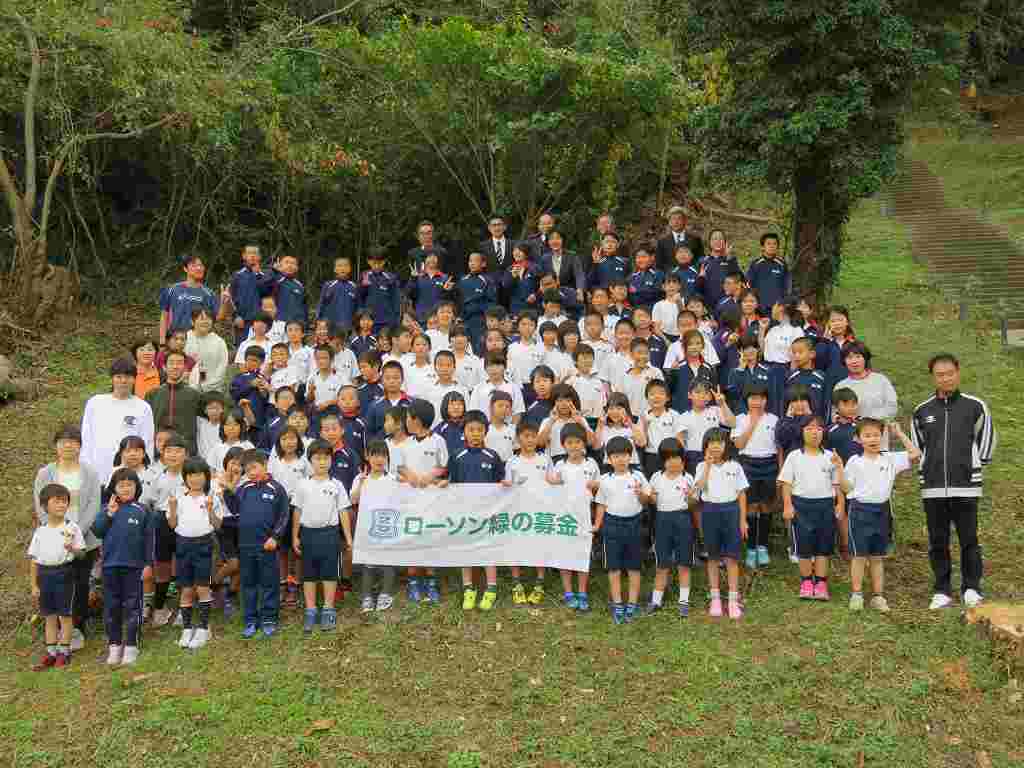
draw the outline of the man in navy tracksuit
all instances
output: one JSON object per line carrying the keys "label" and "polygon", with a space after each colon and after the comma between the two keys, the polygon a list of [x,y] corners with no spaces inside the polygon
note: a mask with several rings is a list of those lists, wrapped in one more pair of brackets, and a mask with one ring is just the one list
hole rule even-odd
{"label": "man in navy tracksuit", "polygon": [[308,311],[304,285],[297,279],[298,267],[298,258],[291,255],[284,255],[272,271],[273,279],[273,289],[277,307],[276,320],[286,323],[291,322],[299,322],[305,328],[308,323]]}
{"label": "man in navy tracksuit", "polygon": [[762,312],[770,313],[772,306],[777,303],[783,303],[791,290],[791,276],[784,260],[778,255],[779,237],[774,233],[765,233],[760,240],[762,255],[753,261],[748,268],[747,277],[748,284],[757,294]]}
{"label": "man in navy tracksuit", "polygon": [[373,328],[374,333],[379,333],[382,328],[399,325],[402,317],[401,308],[402,293],[400,280],[396,274],[384,271],[385,256],[382,250],[373,250],[367,258],[371,269],[363,273],[359,286],[359,305],[370,313],[374,321]]}
{"label": "man in navy tracksuit", "polygon": [[407,292],[414,305],[417,320],[425,329],[429,317],[442,301],[450,300],[455,283],[451,277],[438,269],[438,256],[432,250],[426,254],[424,268],[408,282]]}
{"label": "man in navy tracksuit", "polygon": [[977,535],[977,508],[982,492],[982,468],[990,463],[996,442],[996,436],[989,408],[981,399],[959,392],[960,376],[959,361],[951,354],[941,354],[932,358],[928,366],[936,385],[936,394],[916,407],[912,417],[912,442],[922,453],[919,472],[929,537],[929,556],[935,580],[931,609],[940,609],[951,605],[951,561],[950,552],[951,524],[956,527],[961,549],[961,593],[964,606],[971,609],[981,603],[982,554]]}
{"label": "man in navy tracksuit", "polygon": [[351,261],[348,257],[337,257],[334,265],[335,279],[324,284],[317,310],[317,320],[325,320],[340,328],[351,329],[354,314],[358,305],[358,290],[356,285],[351,279],[352,268]]}
{"label": "man in navy tracksuit", "polygon": [[267,456],[259,450],[249,448],[241,457],[246,477],[235,489],[225,488],[223,494],[224,501],[230,512],[238,517],[239,539],[239,561],[244,610],[244,639],[253,638],[261,623],[264,635],[270,637],[275,633],[278,622],[280,601],[277,546],[290,520],[290,509],[287,491],[267,473]]}
{"label": "man in navy tracksuit", "polygon": [[630,303],[634,307],[645,307],[650,311],[657,302],[664,298],[664,273],[660,270],[653,267],[653,257],[646,249],[639,249],[635,255],[637,271],[628,277],[628,291]]}
{"label": "man in navy tracksuit", "polygon": [[234,320],[236,344],[247,336],[251,322],[261,310],[261,298],[272,293],[273,277],[262,271],[260,247],[256,245],[245,245],[242,254],[243,267],[235,272],[231,277],[228,291],[235,316]]}

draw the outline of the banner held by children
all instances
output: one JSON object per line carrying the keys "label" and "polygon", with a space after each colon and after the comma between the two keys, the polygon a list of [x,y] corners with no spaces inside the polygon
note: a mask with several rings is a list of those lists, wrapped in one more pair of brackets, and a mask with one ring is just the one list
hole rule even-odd
{"label": "banner held by children", "polygon": [[370,565],[445,567],[463,567],[487,565],[516,565],[553,567],[581,571],[589,570],[592,537],[590,518],[577,511],[582,505],[572,503],[564,486],[535,487],[465,484],[441,488],[415,489],[402,486],[398,494],[368,493],[362,496],[354,539],[353,562]]}

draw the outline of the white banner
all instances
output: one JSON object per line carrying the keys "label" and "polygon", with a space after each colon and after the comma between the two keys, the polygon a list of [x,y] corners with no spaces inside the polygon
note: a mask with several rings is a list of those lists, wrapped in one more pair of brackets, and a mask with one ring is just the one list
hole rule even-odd
{"label": "white banner", "polygon": [[361,495],[353,552],[354,562],[376,565],[442,567],[463,567],[487,565],[545,566],[580,571],[589,571],[592,538],[589,502],[585,499],[572,499],[564,486],[515,486],[510,488],[493,484],[458,484],[443,488],[415,489],[402,485],[392,494],[371,489]]}

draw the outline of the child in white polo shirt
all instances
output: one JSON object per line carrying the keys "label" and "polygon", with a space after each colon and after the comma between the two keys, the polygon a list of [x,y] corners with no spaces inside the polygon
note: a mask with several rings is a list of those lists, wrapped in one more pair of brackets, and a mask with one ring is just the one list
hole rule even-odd
{"label": "child in white polo shirt", "polygon": [[682,444],[674,437],[668,437],[659,442],[659,456],[663,469],[655,473],[650,481],[653,497],[657,510],[654,541],[655,545],[656,571],[655,584],[647,612],[652,613],[660,610],[672,567],[676,566],[678,570],[679,594],[679,615],[687,618],[689,611],[690,573],[694,560],[695,527],[687,504],[694,484],[692,476],[685,473]]}

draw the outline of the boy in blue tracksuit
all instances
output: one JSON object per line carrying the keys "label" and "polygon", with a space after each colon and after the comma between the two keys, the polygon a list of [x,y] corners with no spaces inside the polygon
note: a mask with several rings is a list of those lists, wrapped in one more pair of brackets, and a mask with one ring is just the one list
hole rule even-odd
{"label": "boy in blue tracksuit", "polygon": [[309,320],[305,290],[303,283],[297,279],[299,265],[298,258],[292,255],[285,255],[280,258],[272,270],[273,280],[273,288],[277,309],[276,319],[286,324],[290,322],[300,322],[305,328]]}
{"label": "boy in blue tracksuit", "polygon": [[351,258],[342,256],[335,259],[334,264],[335,279],[325,283],[322,289],[316,315],[318,320],[326,320],[333,326],[345,329],[353,329],[353,317],[358,305],[358,290],[356,284],[351,280],[352,270]]}
{"label": "boy in blue tracksuit", "polygon": [[615,232],[607,232],[603,237],[599,256],[600,260],[595,262],[588,276],[587,286],[590,291],[596,288],[607,288],[612,281],[618,279],[626,281],[631,271],[627,260],[618,254],[620,239]]}
{"label": "boy in blue tracksuit", "polygon": [[487,309],[497,302],[497,287],[494,281],[483,273],[485,265],[484,256],[479,253],[471,253],[468,260],[469,273],[460,280],[457,287],[458,298],[464,324],[475,353],[479,356],[483,351],[484,332],[486,324],[485,315]]}
{"label": "boy in blue tracksuit", "polygon": [[712,249],[701,263],[699,271],[700,277],[697,286],[705,299],[705,305],[710,308],[716,308],[724,293],[723,285],[726,275],[740,271],[739,265],[735,257],[729,255],[727,246],[717,251],[715,249],[719,236],[724,245],[724,235],[718,230],[711,232],[710,241]]}
{"label": "boy in blue tracksuit", "polygon": [[524,245],[518,245],[513,248],[513,262],[506,280],[506,291],[509,303],[509,310],[512,315],[518,316],[526,310],[538,311],[538,294],[540,275],[538,268],[528,260],[528,248]]}
{"label": "boy in blue tracksuit", "polygon": [[455,286],[453,278],[439,270],[438,263],[438,255],[435,251],[431,250],[426,252],[423,269],[408,282],[407,293],[414,306],[417,320],[425,329],[429,317],[443,301],[450,300]]}
{"label": "boy in blue tracksuit", "polygon": [[139,653],[139,630],[141,626],[143,606],[142,595],[144,569],[153,564],[155,553],[155,533],[154,518],[139,501],[142,491],[142,482],[133,470],[123,467],[114,471],[108,486],[114,491],[106,507],[101,509],[92,525],[93,532],[102,542],[102,580],[104,591],[104,619],[109,642],[108,666],[135,664]]}
{"label": "boy in blue tracksuit", "polygon": [[280,601],[277,547],[290,521],[290,507],[287,491],[267,473],[267,456],[259,450],[249,449],[244,452],[241,459],[246,476],[235,488],[225,487],[222,492],[223,500],[229,511],[238,518],[240,575],[244,607],[244,625],[243,638],[249,639],[255,636],[261,623],[264,635],[270,637],[275,633],[278,622]]}
{"label": "boy in blue tracksuit", "polygon": [[756,338],[749,335],[739,337],[737,344],[739,352],[739,365],[728,371],[727,379],[724,390],[730,407],[734,414],[747,414],[747,407],[745,395],[748,386],[756,383],[769,388],[767,412],[779,416],[779,398],[773,387],[773,381],[770,370],[758,361],[758,346]]}
{"label": "boy in blue tracksuit", "polygon": [[383,250],[373,250],[368,257],[369,270],[363,273],[359,286],[359,303],[361,308],[369,312],[373,320],[373,330],[376,334],[383,328],[400,324],[402,315],[401,308],[402,296],[401,283],[397,274],[384,271],[385,257]]}
{"label": "boy in blue tracksuit", "polygon": [[775,304],[784,302],[791,291],[791,276],[784,260],[779,255],[779,236],[775,233],[765,233],[760,239],[762,255],[751,263],[747,272],[747,282],[751,289],[755,291],[759,299],[761,312],[769,313]]}
{"label": "boy in blue tracksuit", "polygon": [[244,370],[233,379],[228,392],[235,404],[244,409],[243,402],[248,404],[252,412],[254,419],[253,427],[262,429],[265,423],[270,391],[270,381],[259,371],[267,355],[261,346],[251,346],[246,349],[244,359]]}
{"label": "boy in blue tracksuit", "polygon": [[653,266],[654,258],[646,249],[641,248],[635,253],[636,271],[628,279],[628,291],[630,303],[634,308],[643,307],[650,311],[656,303],[664,297],[664,273]]}
{"label": "boy in blue tracksuit", "polygon": [[694,256],[688,247],[681,245],[675,249],[675,258],[676,266],[671,269],[666,276],[671,275],[676,276],[680,283],[680,292],[683,297],[687,298],[694,294],[699,292],[700,275],[697,268],[694,264]]}
{"label": "boy in blue tracksuit", "polygon": [[258,245],[246,245],[242,252],[243,267],[235,272],[230,278],[228,293],[235,317],[234,322],[236,343],[247,337],[252,320],[261,312],[261,298],[271,293],[273,278],[262,270],[260,249]]}
{"label": "boy in blue tracksuit", "polygon": [[787,377],[785,385],[786,391],[796,385],[804,386],[810,395],[812,412],[823,420],[823,423],[828,423],[829,406],[827,382],[825,374],[815,368],[815,345],[812,339],[805,336],[794,340],[791,345],[792,362],[795,369]]}

